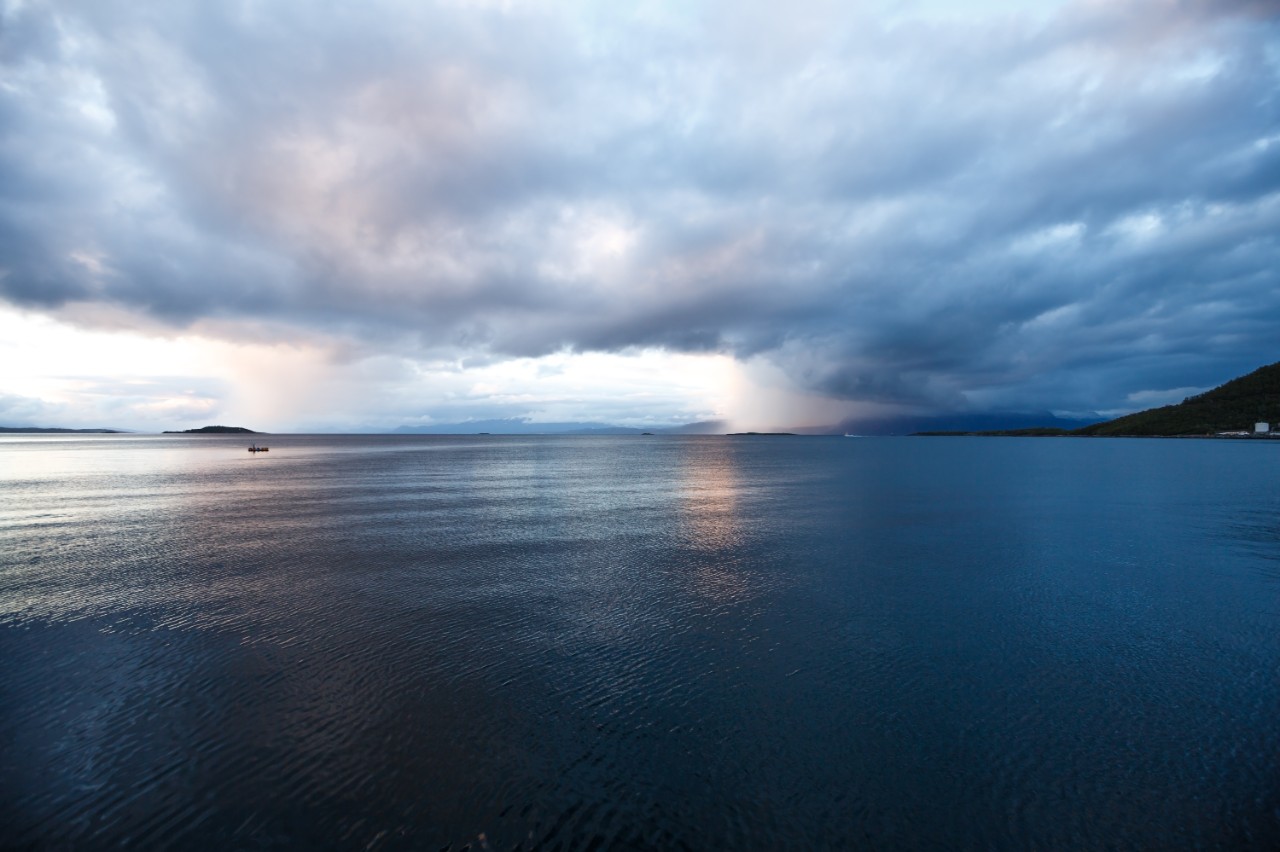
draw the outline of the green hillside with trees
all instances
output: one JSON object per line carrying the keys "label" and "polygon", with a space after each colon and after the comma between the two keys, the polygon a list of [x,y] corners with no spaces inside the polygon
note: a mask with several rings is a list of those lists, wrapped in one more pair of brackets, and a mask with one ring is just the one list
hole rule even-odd
{"label": "green hillside with trees", "polygon": [[1259,369],[1204,393],[1186,399],[1181,403],[1143,411],[1077,430],[1072,434],[1102,436],[1162,436],[1205,435],[1228,431],[1252,430],[1256,421],[1267,421],[1275,428],[1280,425],[1280,362]]}

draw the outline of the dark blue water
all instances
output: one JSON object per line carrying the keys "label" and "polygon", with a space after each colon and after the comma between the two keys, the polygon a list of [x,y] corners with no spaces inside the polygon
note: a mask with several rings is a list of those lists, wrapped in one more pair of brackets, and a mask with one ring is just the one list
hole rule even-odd
{"label": "dark blue water", "polygon": [[583,437],[271,437],[269,454],[249,455],[242,440],[213,437],[35,437],[0,438],[0,847],[13,848],[463,849],[724,848],[1270,849],[1280,847],[1280,441]]}

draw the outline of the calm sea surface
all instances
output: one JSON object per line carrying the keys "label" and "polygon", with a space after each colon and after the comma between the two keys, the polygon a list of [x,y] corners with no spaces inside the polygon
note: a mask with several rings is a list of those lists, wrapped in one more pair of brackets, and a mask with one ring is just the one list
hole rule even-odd
{"label": "calm sea surface", "polygon": [[167,436],[0,436],[0,845],[5,848],[446,849],[736,848],[1053,849],[1280,848],[1280,441],[770,438],[270,436],[270,453],[250,456],[243,438]]}

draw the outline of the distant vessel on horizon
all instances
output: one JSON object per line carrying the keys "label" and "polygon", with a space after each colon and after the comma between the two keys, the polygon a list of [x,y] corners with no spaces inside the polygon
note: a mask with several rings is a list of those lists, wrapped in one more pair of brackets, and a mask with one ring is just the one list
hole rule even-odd
{"label": "distant vessel on horizon", "polygon": [[269,447],[264,446],[259,448],[255,443],[248,448],[248,452],[253,453],[261,452],[265,452],[269,451]]}

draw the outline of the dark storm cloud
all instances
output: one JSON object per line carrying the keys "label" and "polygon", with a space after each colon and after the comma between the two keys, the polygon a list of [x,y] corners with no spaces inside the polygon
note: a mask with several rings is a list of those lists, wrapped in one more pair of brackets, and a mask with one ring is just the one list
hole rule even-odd
{"label": "dark storm cloud", "polygon": [[364,340],[367,346],[530,356],[565,348],[613,350],[639,345],[764,355],[809,387],[840,398],[935,407],[1124,407],[1129,393],[1214,383],[1276,357],[1280,297],[1280,23],[1271,4],[1152,1],[1065,4],[1048,16],[886,17],[836,4],[674,4],[629,10],[589,4],[379,3],[319,10],[306,3],[8,3],[0,36],[0,296],[14,304],[93,319],[95,306],[178,328],[213,321],[226,330],[245,320]]}

